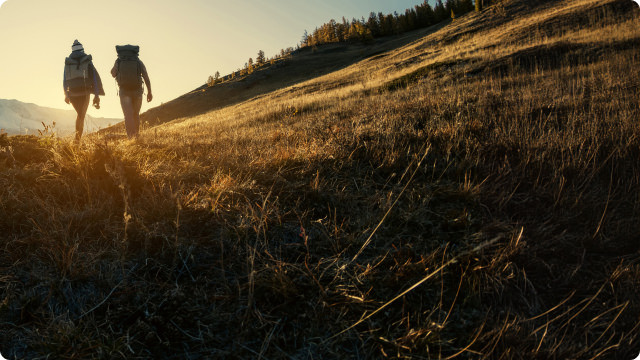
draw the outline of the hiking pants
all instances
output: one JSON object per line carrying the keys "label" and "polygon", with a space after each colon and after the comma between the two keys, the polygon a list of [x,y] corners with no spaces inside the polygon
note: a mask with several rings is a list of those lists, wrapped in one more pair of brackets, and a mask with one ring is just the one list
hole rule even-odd
{"label": "hiking pants", "polygon": [[90,94],[79,96],[73,96],[69,97],[70,101],[74,108],[77,113],[76,124],[75,140],[79,141],[82,135],[84,126],[85,117],[88,109],[90,98]]}
{"label": "hiking pants", "polygon": [[132,92],[121,89],[119,93],[120,97],[120,101],[125,119],[125,126],[128,137],[133,138],[137,137],[139,133],[140,119],[139,115],[142,103],[142,93],[138,91]]}

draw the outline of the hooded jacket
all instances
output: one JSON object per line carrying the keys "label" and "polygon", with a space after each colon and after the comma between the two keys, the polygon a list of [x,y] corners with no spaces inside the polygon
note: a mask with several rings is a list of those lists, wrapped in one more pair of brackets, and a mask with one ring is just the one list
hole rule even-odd
{"label": "hooded jacket", "polygon": [[91,94],[98,96],[105,95],[103,85],[100,77],[91,60],[91,55],[87,55],[84,51],[80,50],[81,51],[73,51],[66,60],[67,61],[72,60],[79,61],[86,57],[89,62],[88,70],[88,74],[90,81],[85,91],[80,92],[76,91],[71,91],[67,82],[66,75],[66,64],[64,69],[63,78],[63,88],[66,95],[70,97],[75,96],[83,96]]}

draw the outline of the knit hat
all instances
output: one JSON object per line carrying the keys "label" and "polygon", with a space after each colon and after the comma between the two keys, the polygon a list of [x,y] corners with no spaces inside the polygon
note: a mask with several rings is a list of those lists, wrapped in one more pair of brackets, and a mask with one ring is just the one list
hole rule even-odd
{"label": "knit hat", "polygon": [[84,50],[83,45],[77,40],[75,40],[72,46],[72,51],[80,51]]}

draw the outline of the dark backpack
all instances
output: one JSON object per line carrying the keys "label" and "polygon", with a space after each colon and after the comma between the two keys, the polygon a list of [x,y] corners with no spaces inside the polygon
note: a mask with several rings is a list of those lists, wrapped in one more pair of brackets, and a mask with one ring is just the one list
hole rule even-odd
{"label": "dark backpack", "polygon": [[89,66],[91,63],[92,59],[91,55],[86,55],[79,58],[65,58],[65,79],[67,87],[66,91],[77,93],[85,92],[91,89],[92,85],[92,82],[89,77]]}
{"label": "dark backpack", "polygon": [[124,45],[122,46],[116,46],[116,50],[118,54],[118,73],[116,79],[121,89],[132,90],[137,90],[142,88],[142,70],[138,56],[139,52],[139,46],[129,45]]}

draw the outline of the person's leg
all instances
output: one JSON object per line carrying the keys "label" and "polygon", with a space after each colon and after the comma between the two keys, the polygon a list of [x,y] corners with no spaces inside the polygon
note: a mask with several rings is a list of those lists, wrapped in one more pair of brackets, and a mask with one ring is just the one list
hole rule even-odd
{"label": "person's leg", "polygon": [[134,117],[134,108],[133,104],[134,102],[132,97],[127,94],[123,94],[121,90],[120,99],[121,105],[125,119],[125,126],[128,137],[131,138],[135,136]]}
{"label": "person's leg", "polygon": [[140,121],[140,113],[142,102],[142,95],[135,97],[132,98],[133,104],[133,111],[135,136],[137,137],[139,135]]}
{"label": "person's leg", "polygon": [[90,99],[90,95],[88,94],[84,96],[76,96],[70,97],[70,101],[74,108],[77,113],[76,123],[76,127],[75,140],[79,141],[82,135],[84,126],[84,122],[85,118],[88,108]]}

